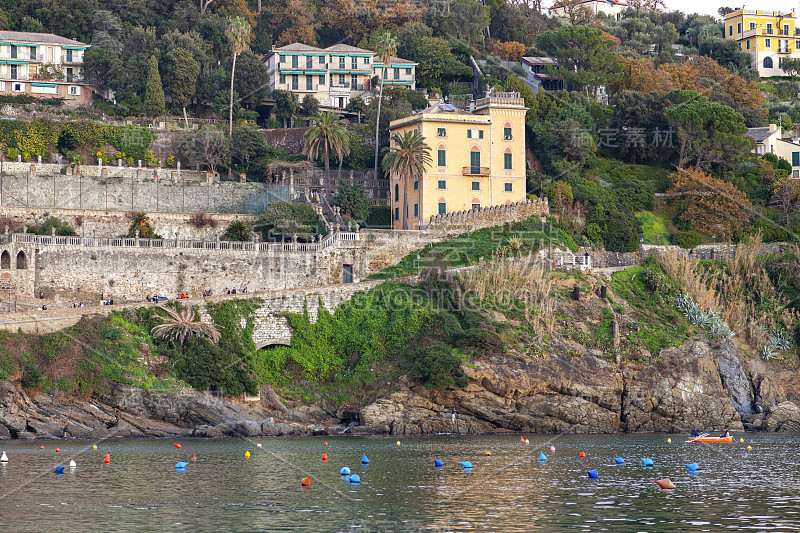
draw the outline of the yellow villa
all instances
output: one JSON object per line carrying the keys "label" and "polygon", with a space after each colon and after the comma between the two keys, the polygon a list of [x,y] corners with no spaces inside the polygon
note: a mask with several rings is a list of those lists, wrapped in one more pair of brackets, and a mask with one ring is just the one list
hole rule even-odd
{"label": "yellow villa", "polygon": [[400,176],[390,176],[390,194],[393,229],[425,229],[434,215],[525,201],[526,195],[525,141],[525,117],[527,110],[518,92],[497,93],[477,101],[473,113],[442,103],[434,105],[414,115],[390,122],[390,134],[414,130],[420,133],[431,150],[432,162],[420,179],[411,178],[407,184]]}
{"label": "yellow villa", "polygon": [[761,77],[782,76],[787,75],[781,68],[782,62],[788,58],[800,58],[800,29],[795,27],[796,19],[794,12],[768,11],[738,9],[724,16],[724,31],[726,39],[738,41],[741,50],[750,53],[753,65]]}

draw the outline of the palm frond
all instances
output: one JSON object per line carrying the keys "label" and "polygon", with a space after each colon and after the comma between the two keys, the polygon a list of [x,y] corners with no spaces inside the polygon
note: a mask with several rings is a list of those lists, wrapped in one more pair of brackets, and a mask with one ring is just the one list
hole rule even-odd
{"label": "palm frond", "polygon": [[177,310],[169,307],[163,307],[163,309],[168,315],[159,317],[164,323],[157,325],[151,329],[151,336],[159,338],[164,338],[178,343],[182,345],[188,338],[202,338],[213,344],[219,342],[221,335],[217,325],[203,322],[193,308],[185,308]]}

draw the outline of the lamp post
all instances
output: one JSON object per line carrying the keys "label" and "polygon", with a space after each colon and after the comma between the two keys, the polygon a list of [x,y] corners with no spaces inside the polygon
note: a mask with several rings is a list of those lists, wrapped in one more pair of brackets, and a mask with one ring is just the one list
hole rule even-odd
{"label": "lamp post", "polygon": [[643,266],[644,261],[644,257],[643,242],[644,241],[643,237],[640,237],[640,261]]}
{"label": "lamp post", "polygon": [[716,233],[712,234],[712,260],[716,260],[715,245]]}

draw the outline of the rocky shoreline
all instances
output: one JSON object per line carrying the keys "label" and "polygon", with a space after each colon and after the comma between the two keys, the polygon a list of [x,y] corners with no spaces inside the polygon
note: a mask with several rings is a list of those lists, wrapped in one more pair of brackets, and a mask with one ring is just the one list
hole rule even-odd
{"label": "rocky shoreline", "polygon": [[[242,437],[332,435],[425,435],[443,433],[474,434],[514,432],[537,433],[586,433],[687,432],[695,428],[800,432],[800,394],[796,372],[738,355],[735,347],[727,343],[712,344],[702,339],[662,351],[663,361],[656,366],[629,364],[617,365],[591,354],[575,355],[575,346],[563,351],[574,355],[529,358],[501,355],[475,360],[463,368],[469,379],[469,386],[432,391],[408,379],[402,380],[398,390],[366,406],[335,410],[283,401],[267,386],[254,401],[221,398],[209,393],[192,390],[169,393],[118,386],[107,394],[97,394],[90,399],[62,398],[40,392],[29,394],[16,384],[0,380],[0,439],[72,438],[91,439],[130,437]],[[451,408],[457,408],[456,422],[452,423]]]}

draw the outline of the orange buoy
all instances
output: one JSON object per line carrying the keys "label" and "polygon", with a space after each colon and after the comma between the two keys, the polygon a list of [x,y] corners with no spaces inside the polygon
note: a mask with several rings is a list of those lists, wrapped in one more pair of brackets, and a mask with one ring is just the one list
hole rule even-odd
{"label": "orange buoy", "polygon": [[585,452],[583,451],[581,451],[579,455],[581,458],[585,458],[586,456]]}
{"label": "orange buoy", "polygon": [[311,475],[310,475],[305,478],[303,478],[301,482],[303,487],[304,486],[310,487],[310,479]]}
{"label": "orange buoy", "polygon": [[55,452],[58,453],[60,452],[60,449],[59,448],[55,448]]}
{"label": "orange buoy", "polygon": [[328,442],[326,440],[324,443],[324,446],[328,446]]}
{"label": "orange buoy", "polygon": [[196,462],[196,456],[194,453],[192,457],[192,462]]}
{"label": "orange buoy", "polygon": [[520,439],[520,443],[525,443],[525,441],[524,437],[521,436]]}
{"label": "orange buoy", "polygon": [[665,489],[674,489],[676,488],[669,478],[666,478],[662,479],[657,479],[653,480],[660,488]]}
{"label": "orange buoy", "polygon": [[110,456],[107,452],[104,457],[104,462],[105,464],[109,464],[110,462]]}
{"label": "orange buoy", "polygon": [[44,447],[43,444],[42,446],[41,444],[40,449],[42,449],[43,451]]}
{"label": "orange buoy", "polygon": [[322,457],[322,461],[325,462],[328,460],[328,457],[326,453],[323,453]]}
{"label": "orange buoy", "polygon": [[174,446],[177,448],[181,448],[181,445],[178,443],[174,443]]}

